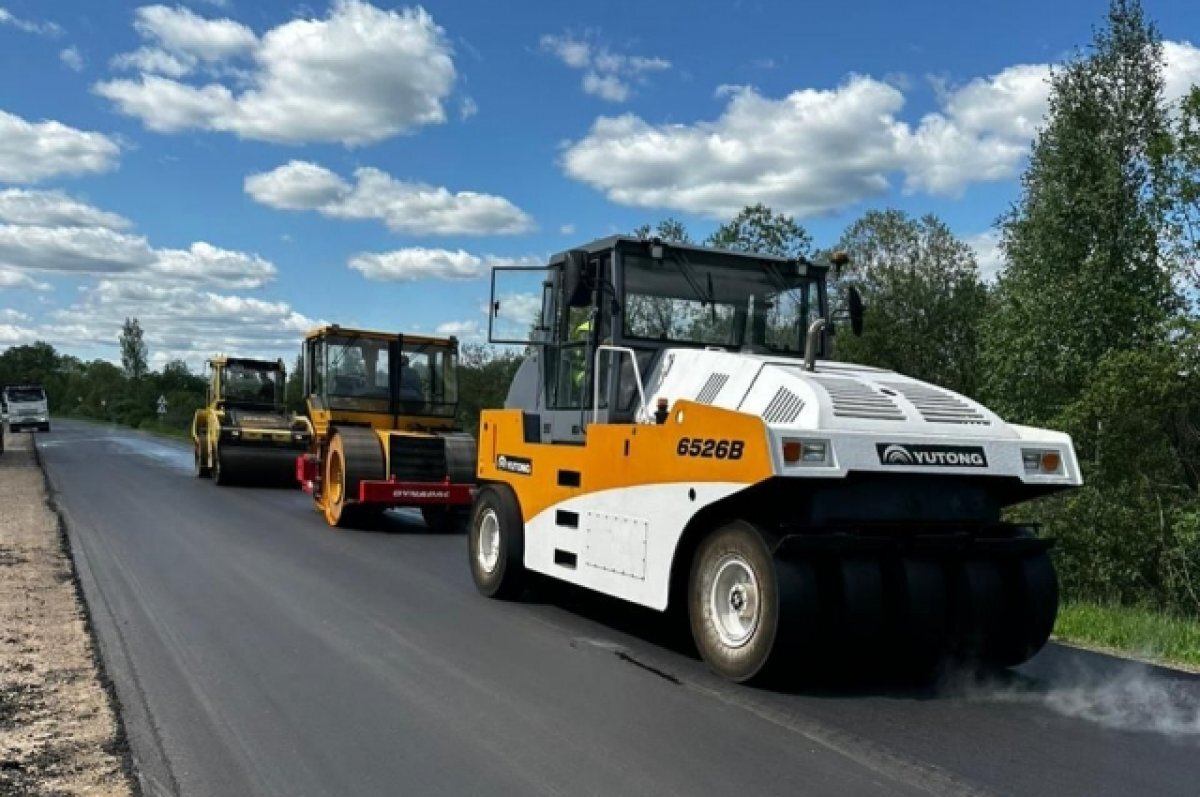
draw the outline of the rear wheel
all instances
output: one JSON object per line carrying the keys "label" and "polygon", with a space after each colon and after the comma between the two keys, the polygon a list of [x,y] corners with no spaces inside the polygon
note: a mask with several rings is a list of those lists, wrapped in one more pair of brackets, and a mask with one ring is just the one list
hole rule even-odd
{"label": "rear wheel", "polygon": [[523,562],[523,523],[517,499],[508,488],[501,486],[486,486],[479,490],[474,503],[468,538],[471,572],[478,590],[488,598],[511,599],[520,595],[525,585],[526,573]]}
{"label": "rear wheel", "polygon": [[460,533],[468,530],[471,519],[471,512],[469,507],[436,505],[421,506],[421,511],[424,521],[431,531],[443,533]]}
{"label": "rear wheel", "polygon": [[735,521],[716,530],[700,543],[692,563],[688,594],[689,617],[694,640],[703,658],[715,672],[733,681],[747,681],[764,674],[771,658],[780,624],[780,585],[776,565],[762,535],[756,527],[745,521]]}
{"label": "rear wheel", "polygon": [[325,517],[329,525],[337,527],[362,527],[377,519],[382,514],[382,507],[358,504],[359,482],[384,478],[384,456],[378,437],[372,430],[344,427],[335,430],[330,439],[326,454],[322,488]]}
{"label": "rear wheel", "polygon": [[194,473],[197,478],[209,478],[211,475],[211,469],[205,460],[204,451],[205,445],[197,441],[194,445]]}
{"label": "rear wheel", "polygon": [[212,452],[211,472],[211,476],[214,483],[219,486],[228,486],[234,483],[234,473],[230,467],[225,453],[219,444]]}
{"label": "rear wheel", "polygon": [[51,432],[51,426],[49,422],[45,422],[39,426],[40,431],[45,432]]}

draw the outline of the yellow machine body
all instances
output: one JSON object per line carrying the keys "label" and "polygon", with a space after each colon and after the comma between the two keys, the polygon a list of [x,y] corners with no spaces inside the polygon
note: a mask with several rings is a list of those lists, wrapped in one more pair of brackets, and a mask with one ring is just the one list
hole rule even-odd
{"label": "yellow machine body", "polygon": [[454,339],[346,328],[329,324],[308,332],[304,344],[306,412],[314,433],[310,450],[297,466],[297,476],[331,526],[363,525],[393,507],[419,507],[429,525],[452,526],[464,524],[474,485],[475,439],[456,428],[458,342]]}
{"label": "yellow machine body", "polygon": [[215,483],[223,485],[235,480],[289,482],[294,469],[295,458],[309,447],[313,432],[306,418],[286,411],[284,396],[286,370],[281,360],[265,360],[219,356],[208,361],[209,379],[206,406],[195,412],[192,427],[196,476],[211,477]]}

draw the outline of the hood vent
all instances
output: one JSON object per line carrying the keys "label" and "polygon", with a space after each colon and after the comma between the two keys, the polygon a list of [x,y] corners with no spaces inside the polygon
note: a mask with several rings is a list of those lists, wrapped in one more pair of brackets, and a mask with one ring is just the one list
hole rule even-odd
{"label": "hood vent", "polygon": [[786,388],[780,388],[762,413],[763,421],[769,423],[784,424],[793,423],[799,416],[805,405],[804,401]]}
{"label": "hood vent", "polygon": [[925,421],[932,423],[942,423],[988,425],[990,421],[977,409],[965,401],[951,394],[936,388],[916,383],[881,383],[881,385],[897,392],[915,406]]}
{"label": "hood vent", "polygon": [[818,376],[810,376],[811,379],[821,385],[831,397],[834,416],[841,417],[876,420],[905,421],[905,414],[891,399],[868,384],[849,378]]}
{"label": "hood vent", "polygon": [[712,373],[704,385],[697,395],[695,400],[699,403],[706,404],[711,404],[731,377],[727,374],[717,373]]}

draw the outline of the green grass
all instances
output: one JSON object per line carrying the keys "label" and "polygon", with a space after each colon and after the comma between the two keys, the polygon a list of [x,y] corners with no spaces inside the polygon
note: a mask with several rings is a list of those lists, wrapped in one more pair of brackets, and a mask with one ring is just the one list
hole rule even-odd
{"label": "green grass", "polygon": [[1056,637],[1064,641],[1112,650],[1149,660],[1186,665],[1195,668],[1200,667],[1200,619],[1182,617],[1139,607],[1125,607],[1084,603],[1064,603],[1060,609],[1055,631]]}

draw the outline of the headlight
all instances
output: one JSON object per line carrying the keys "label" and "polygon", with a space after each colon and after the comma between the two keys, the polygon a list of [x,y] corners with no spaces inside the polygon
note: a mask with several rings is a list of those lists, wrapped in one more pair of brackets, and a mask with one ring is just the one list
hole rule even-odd
{"label": "headlight", "polygon": [[796,466],[811,465],[823,465],[828,463],[830,451],[828,440],[823,440],[784,438],[782,445],[783,461],[788,465]]}
{"label": "headlight", "polygon": [[1047,449],[1022,449],[1022,458],[1025,471],[1030,474],[1055,475],[1062,473],[1062,458],[1059,450]]}

